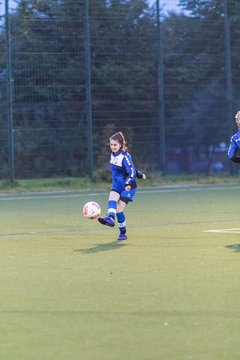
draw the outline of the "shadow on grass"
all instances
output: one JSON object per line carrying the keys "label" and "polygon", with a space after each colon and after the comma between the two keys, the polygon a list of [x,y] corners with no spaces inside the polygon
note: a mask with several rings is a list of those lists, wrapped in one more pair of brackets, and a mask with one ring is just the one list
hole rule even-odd
{"label": "shadow on grass", "polygon": [[125,246],[126,246],[126,244],[118,241],[114,241],[110,243],[105,243],[95,244],[91,247],[86,249],[77,249],[73,251],[75,252],[80,252],[86,254],[90,254],[105,251],[116,250]]}
{"label": "shadow on grass", "polygon": [[232,245],[228,245],[225,247],[231,249],[235,252],[240,252],[240,244],[234,244]]}

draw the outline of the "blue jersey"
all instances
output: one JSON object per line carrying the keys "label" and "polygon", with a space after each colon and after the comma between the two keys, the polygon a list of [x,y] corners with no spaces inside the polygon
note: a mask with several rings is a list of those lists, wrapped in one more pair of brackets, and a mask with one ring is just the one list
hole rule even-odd
{"label": "blue jersey", "polygon": [[235,134],[233,135],[231,139],[230,144],[228,151],[228,156],[232,161],[236,162],[240,162],[240,130]]}
{"label": "blue jersey", "polygon": [[112,176],[112,190],[114,190],[120,193],[121,194],[124,190],[126,186],[130,185],[132,190],[133,189],[137,187],[137,182],[136,178],[137,174],[137,171],[134,165],[130,154],[124,150],[120,150],[119,152],[111,154],[110,164],[110,168]]}

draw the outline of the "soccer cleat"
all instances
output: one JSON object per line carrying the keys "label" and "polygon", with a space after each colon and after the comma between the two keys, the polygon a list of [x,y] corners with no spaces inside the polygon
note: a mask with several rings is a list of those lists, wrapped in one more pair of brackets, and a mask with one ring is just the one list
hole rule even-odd
{"label": "soccer cleat", "polygon": [[110,227],[114,227],[115,226],[115,222],[113,218],[109,217],[102,218],[100,217],[99,216],[98,221],[102,224]]}
{"label": "soccer cleat", "polygon": [[127,235],[124,233],[120,233],[119,238],[118,236],[118,240],[122,241],[120,240],[126,240],[127,239]]}

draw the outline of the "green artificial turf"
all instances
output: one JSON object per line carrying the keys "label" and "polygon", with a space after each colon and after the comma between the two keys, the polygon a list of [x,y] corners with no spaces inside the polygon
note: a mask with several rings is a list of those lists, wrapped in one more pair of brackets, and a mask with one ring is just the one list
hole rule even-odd
{"label": "green artificial turf", "polygon": [[[0,281],[1,285],[0,306],[0,360],[9,360],[155,360],[239,360],[240,311],[240,241],[239,206],[238,201],[240,186],[213,186],[171,187],[138,191],[134,203],[127,206],[128,241],[117,242],[118,230],[105,227],[94,221],[84,218],[81,212],[84,203],[91,200],[98,201],[102,207],[102,215],[106,213],[107,193],[84,194],[76,192],[27,195],[7,195],[0,197]],[[235,229],[216,232],[206,232],[206,230]]]}

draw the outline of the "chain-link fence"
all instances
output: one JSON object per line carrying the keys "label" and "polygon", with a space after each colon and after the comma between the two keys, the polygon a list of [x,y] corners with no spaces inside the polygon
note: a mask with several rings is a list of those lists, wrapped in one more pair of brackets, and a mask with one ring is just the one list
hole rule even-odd
{"label": "chain-link fence", "polygon": [[173,6],[177,1],[168,0],[168,6],[174,10],[167,13],[161,1],[124,0],[64,0],[60,2],[52,0],[20,0],[9,10],[7,2],[0,26],[0,178],[22,178],[68,176],[88,176],[104,177],[109,155],[108,138],[114,132],[123,130],[129,143],[129,148],[138,167],[148,171],[158,170],[170,174],[203,172],[207,174],[232,170],[226,154],[231,133],[235,132],[234,115],[239,106],[240,8],[238,0],[180,1],[178,7]]}

